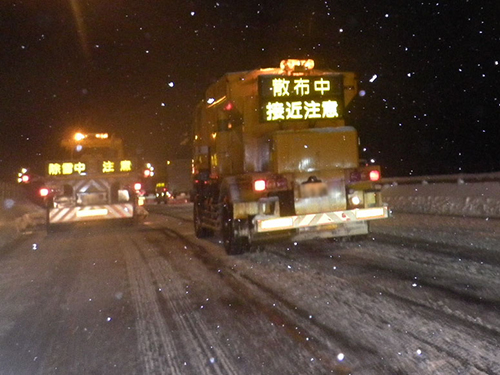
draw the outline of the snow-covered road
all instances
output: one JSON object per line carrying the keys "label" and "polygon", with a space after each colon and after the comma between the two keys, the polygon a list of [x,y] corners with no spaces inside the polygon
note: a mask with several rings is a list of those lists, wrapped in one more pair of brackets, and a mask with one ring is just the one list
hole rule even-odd
{"label": "snow-covered road", "polygon": [[[268,245],[265,251],[220,261],[219,270],[233,273],[253,286],[261,305],[270,304],[273,311],[282,317],[282,326],[309,344],[310,360],[325,364],[326,359],[334,359],[327,368],[339,370],[332,362],[355,374],[444,374],[453,373],[476,374],[500,374],[500,358],[498,354],[500,331],[500,229],[498,220],[413,214],[398,214],[392,219],[373,224],[373,235],[371,241],[355,242],[316,241],[299,244],[283,244]],[[169,218],[172,229],[191,239],[191,229]],[[183,213],[179,207],[169,212],[180,218],[189,219],[189,210]],[[206,241],[200,241],[205,249],[211,248]],[[219,247],[215,239],[213,252]]]}
{"label": "snow-covered road", "polygon": [[[152,206],[147,221],[135,228],[86,228],[47,235],[42,227],[23,227],[20,238],[2,247],[0,282],[0,374],[65,374],[70,373],[151,374],[500,374],[500,220],[491,214],[464,218],[463,209],[472,196],[470,190],[454,202],[462,202],[462,215],[447,216],[411,213],[413,194],[400,199],[393,218],[372,223],[373,233],[369,240],[359,242],[327,241],[268,244],[263,251],[232,257],[226,255],[218,238],[200,240],[193,235],[192,205]],[[395,191],[412,191],[395,187],[386,196],[394,201]],[[435,206],[449,204],[434,198]]]}

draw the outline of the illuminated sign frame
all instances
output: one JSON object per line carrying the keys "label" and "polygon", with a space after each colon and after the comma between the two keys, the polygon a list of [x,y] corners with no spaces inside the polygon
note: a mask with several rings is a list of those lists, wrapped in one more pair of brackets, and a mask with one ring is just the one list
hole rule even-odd
{"label": "illuminated sign frame", "polygon": [[78,161],[59,161],[49,162],[46,167],[46,172],[48,176],[84,176],[88,174],[99,174],[104,175],[134,172],[134,162],[129,159],[124,159],[122,160],[103,160],[98,162],[97,164],[93,163]]}
{"label": "illuminated sign frame", "polygon": [[274,75],[259,75],[258,84],[260,103],[260,122],[300,121],[334,119],[342,119],[344,114],[344,104],[343,75],[304,75],[296,76]]}

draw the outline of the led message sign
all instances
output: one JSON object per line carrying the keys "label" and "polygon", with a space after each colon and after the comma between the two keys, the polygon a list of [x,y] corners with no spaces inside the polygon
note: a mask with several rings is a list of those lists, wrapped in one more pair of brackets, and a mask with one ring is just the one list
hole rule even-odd
{"label": "led message sign", "polygon": [[343,80],[341,75],[311,76],[291,76],[269,75],[260,75],[258,80],[260,100],[260,120],[263,122],[269,122],[299,120],[336,119],[343,117]]}
{"label": "led message sign", "polygon": [[[47,170],[48,175],[53,176],[87,175],[88,171],[88,163],[77,161],[79,162],[54,162],[48,163]],[[132,161],[128,160],[121,160],[117,161],[105,160],[99,164],[98,169],[94,172],[105,174],[121,173],[132,172]]]}

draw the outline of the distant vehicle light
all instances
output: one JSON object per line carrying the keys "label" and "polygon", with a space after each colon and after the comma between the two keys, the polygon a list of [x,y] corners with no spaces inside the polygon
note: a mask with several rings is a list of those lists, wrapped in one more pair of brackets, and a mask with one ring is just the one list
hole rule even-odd
{"label": "distant vehicle light", "polygon": [[254,183],[254,191],[259,192],[264,191],[266,188],[266,181],[261,179],[259,180],[255,180]]}
{"label": "distant vehicle light", "polygon": [[369,174],[370,181],[378,181],[380,178],[380,172],[377,170],[371,170]]}
{"label": "distant vehicle light", "polygon": [[50,191],[48,188],[41,188],[39,191],[39,193],[41,197],[45,197],[49,195]]}
{"label": "distant vehicle light", "polygon": [[142,184],[140,183],[135,183],[134,186],[134,190],[138,191],[141,190],[142,186]]}
{"label": "distant vehicle light", "polygon": [[224,107],[224,110],[227,111],[231,111],[234,107],[234,106],[232,102],[228,102]]}

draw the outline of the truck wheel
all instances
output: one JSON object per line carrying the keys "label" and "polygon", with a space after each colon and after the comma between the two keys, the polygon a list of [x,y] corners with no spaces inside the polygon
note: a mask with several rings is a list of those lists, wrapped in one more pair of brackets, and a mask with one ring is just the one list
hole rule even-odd
{"label": "truck wheel", "polygon": [[202,226],[201,210],[200,205],[202,205],[198,202],[194,202],[193,207],[193,218],[194,224],[195,234],[197,238],[206,238],[211,237],[214,235],[214,231],[208,228]]}
{"label": "truck wheel", "polygon": [[235,255],[242,254],[250,250],[250,243],[248,237],[244,236],[238,236],[235,229],[235,223],[233,217],[232,205],[226,203],[223,208],[222,219],[222,235],[223,239],[224,247],[228,255]]}

